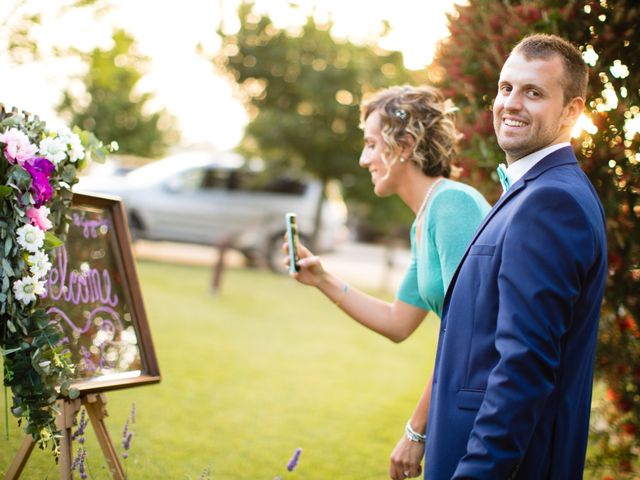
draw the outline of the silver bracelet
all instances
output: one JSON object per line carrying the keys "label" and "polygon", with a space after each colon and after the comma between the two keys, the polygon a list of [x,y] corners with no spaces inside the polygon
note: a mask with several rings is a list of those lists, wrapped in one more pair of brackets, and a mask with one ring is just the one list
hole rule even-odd
{"label": "silver bracelet", "polygon": [[415,431],[413,429],[410,424],[410,420],[408,420],[406,425],[405,428],[405,434],[406,436],[409,440],[414,442],[425,443],[426,436]]}

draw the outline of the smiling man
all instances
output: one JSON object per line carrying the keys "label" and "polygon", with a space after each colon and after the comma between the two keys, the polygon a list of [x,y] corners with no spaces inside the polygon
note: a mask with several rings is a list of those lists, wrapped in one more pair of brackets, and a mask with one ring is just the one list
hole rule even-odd
{"label": "smiling man", "polygon": [[498,142],[506,155],[508,188],[478,229],[455,274],[445,298],[427,429],[425,475],[427,480],[462,479],[581,479],[587,440],[597,331],[606,273],[605,215],[594,189],[578,165],[570,142],[570,132],[584,107],[588,70],[577,48],[557,36],[535,35],[523,39],[512,51],[501,72],[494,107],[494,126]]}

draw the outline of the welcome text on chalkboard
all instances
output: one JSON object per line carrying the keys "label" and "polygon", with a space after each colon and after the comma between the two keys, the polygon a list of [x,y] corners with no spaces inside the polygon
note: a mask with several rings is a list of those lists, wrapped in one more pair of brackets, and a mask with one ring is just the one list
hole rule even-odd
{"label": "welcome text on chalkboard", "polygon": [[74,386],[82,392],[91,393],[160,381],[160,374],[135,268],[123,206],[117,198],[74,193],[69,230],[64,245],[56,249],[47,283],[47,296],[45,300],[49,314],[64,332],[63,342],[69,347],[75,369]]}

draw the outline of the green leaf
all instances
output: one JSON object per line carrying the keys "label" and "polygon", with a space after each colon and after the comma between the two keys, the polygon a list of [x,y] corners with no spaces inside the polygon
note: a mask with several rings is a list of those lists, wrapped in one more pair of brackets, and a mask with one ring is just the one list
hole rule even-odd
{"label": "green leaf", "polygon": [[2,261],[2,266],[4,270],[4,271],[8,277],[14,277],[15,273],[13,269],[7,259],[3,258]]}
{"label": "green leaf", "polygon": [[13,241],[11,237],[12,236],[7,236],[4,247],[4,253],[5,257],[8,256],[13,246]]}
{"label": "green leaf", "polygon": [[21,191],[26,191],[30,187],[31,183],[31,177],[29,173],[22,167],[18,165],[15,165],[8,169],[7,176],[7,185],[13,185]]}
{"label": "green leaf", "polygon": [[0,187],[0,198],[5,198],[9,196],[13,193],[13,189],[10,188],[10,187],[3,185],[1,186]]}
{"label": "green leaf", "polygon": [[2,355],[5,356],[6,356],[21,350],[19,347],[15,347],[17,348],[6,349],[2,349]]}
{"label": "green leaf", "polygon": [[58,247],[63,245],[64,242],[63,242],[51,232],[46,232],[45,234],[44,245],[44,249],[47,250],[51,250]]}
{"label": "green leaf", "polygon": [[[7,320],[7,326],[10,332],[14,334],[18,331],[17,330],[14,324],[11,320]],[[17,350],[20,350],[20,348],[17,348]]]}
{"label": "green leaf", "polygon": [[76,178],[77,173],[76,169],[73,165],[69,164],[64,167],[64,168],[62,172],[61,177],[63,181],[70,185],[73,184]]}

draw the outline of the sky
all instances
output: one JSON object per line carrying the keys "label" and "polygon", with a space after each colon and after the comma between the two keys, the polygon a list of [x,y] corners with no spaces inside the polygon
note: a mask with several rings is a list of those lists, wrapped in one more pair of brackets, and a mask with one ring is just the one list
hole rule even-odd
{"label": "sky", "polygon": [[[208,145],[221,150],[231,149],[240,141],[247,116],[232,84],[215,70],[211,62],[195,49],[200,43],[206,55],[212,56],[221,44],[215,32],[221,20],[226,31],[237,29],[237,20],[234,15],[238,0],[190,0],[170,1],[148,0],[111,0],[112,10],[97,21],[91,19],[81,10],[69,12],[61,21],[47,21],[56,9],[50,0],[29,0],[25,3],[43,14],[43,28],[36,32],[39,45],[71,45],[87,50],[95,46],[109,48],[112,28],[124,28],[136,38],[139,51],[151,58],[148,71],[139,84],[140,90],[154,92],[155,98],[151,108],[165,108],[177,118],[183,135],[182,146],[197,144]],[[433,56],[437,41],[448,34],[445,12],[453,10],[454,0],[397,0],[392,3],[375,0],[299,0],[300,7],[291,9],[287,0],[256,0],[256,9],[269,14],[277,26],[290,27],[301,24],[309,13],[314,11],[318,19],[333,17],[335,35],[359,42],[376,35],[382,28],[381,19],[389,21],[391,32],[380,45],[385,48],[402,51],[408,68],[418,69],[429,64]],[[12,65],[0,54],[0,102],[39,114],[53,128],[63,123],[53,111],[63,90],[74,83],[69,78],[82,72],[82,65],[75,61],[53,59],[19,66]],[[0,0],[0,25],[8,15],[9,8],[20,0]]]}

